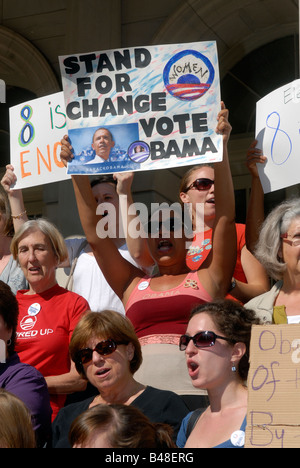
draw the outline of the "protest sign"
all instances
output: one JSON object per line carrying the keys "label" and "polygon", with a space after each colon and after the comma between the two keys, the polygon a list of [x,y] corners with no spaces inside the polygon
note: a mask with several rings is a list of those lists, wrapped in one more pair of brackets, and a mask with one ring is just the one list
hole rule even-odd
{"label": "protest sign", "polygon": [[62,92],[29,101],[13,107],[9,109],[10,119],[10,139],[11,163],[14,167],[15,173],[17,177],[17,182],[13,189],[21,189],[69,179],[66,169],[60,159],[61,138],[67,133],[66,124],[65,106]]}
{"label": "protest sign", "polygon": [[5,363],[6,361],[6,345],[4,341],[0,339],[0,363]]}
{"label": "protest sign", "polygon": [[245,448],[291,448],[300,446],[300,325],[277,325],[253,326],[250,350],[250,370],[248,378],[248,389],[249,393],[248,402],[246,437]]}
{"label": "protest sign", "polygon": [[265,166],[258,164],[259,173],[264,192],[267,193],[294,185],[300,183],[299,166],[300,124],[299,116],[300,108],[300,80],[297,80],[274,91],[259,101],[258,100],[256,111],[256,137],[259,143],[258,147],[262,149],[264,155],[267,156],[268,160]]}
{"label": "protest sign", "polygon": [[68,166],[68,173],[75,174],[111,173],[116,172],[155,169],[218,161],[222,160],[222,137],[216,134],[217,116],[220,109],[220,85],[216,42],[203,42],[175,45],[141,47],[73,55],[60,57],[60,62],[67,117],[68,132],[74,151],[74,160]]}

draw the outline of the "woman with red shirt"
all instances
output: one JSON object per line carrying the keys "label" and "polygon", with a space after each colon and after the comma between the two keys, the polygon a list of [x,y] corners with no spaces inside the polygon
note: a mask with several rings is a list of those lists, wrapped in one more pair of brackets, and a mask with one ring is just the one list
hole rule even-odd
{"label": "woman with red shirt", "polygon": [[53,413],[52,418],[53,421],[59,409],[64,405],[67,394],[85,389],[86,384],[79,376],[69,357],[69,344],[73,330],[84,312],[90,310],[87,301],[80,296],[62,288],[57,284],[55,274],[57,266],[67,257],[67,250],[61,235],[54,225],[43,219],[25,222],[14,237],[11,246],[13,256],[19,263],[29,285],[29,289],[18,291],[16,296],[19,307],[16,350],[22,362],[29,364],[36,368],[45,378],[50,396],[50,401]]}
{"label": "woman with red shirt", "polygon": [[[197,205],[201,207],[202,212],[200,213],[201,231],[195,230],[195,235],[191,246],[187,254],[187,265],[192,270],[198,270],[205,260],[212,248],[213,229],[215,224],[216,209],[215,198],[215,171],[213,165],[203,165],[194,167],[185,174],[181,182],[180,191],[180,198],[182,203],[191,203],[193,224],[195,224]],[[237,242],[237,260],[230,290],[227,296],[228,299],[235,299],[243,303],[269,290],[269,282],[268,277],[264,269],[260,263],[246,247],[245,230],[245,224],[236,224]]]}

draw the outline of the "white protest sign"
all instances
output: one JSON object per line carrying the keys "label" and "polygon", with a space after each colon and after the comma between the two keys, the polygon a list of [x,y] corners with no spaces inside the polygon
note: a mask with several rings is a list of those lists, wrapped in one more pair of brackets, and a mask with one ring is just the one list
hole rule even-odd
{"label": "white protest sign", "polygon": [[111,173],[116,172],[167,168],[222,160],[222,136],[215,133],[218,112],[220,111],[220,84],[216,43],[211,42],[141,47],[71,55],[60,57],[60,63],[67,116],[68,132],[74,151],[74,160],[68,166],[68,173],[73,174]]}
{"label": "white protest sign", "polygon": [[299,163],[300,133],[300,80],[297,80],[274,91],[259,101],[258,100],[256,111],[256,137],[259,143],[258,147],[262,149],[263,153],[268,159],[267,163],[263,166],[258,164],[259,173],[264,193],[268,193],[300,183]]}
{"label": "white protest sign", "polygon": [[6,361],[6,345],[4,341],[0,339],[0,363],[5,363]]}
{"label": "white protest sign", "polygon": [[60,150],[61,146],[60,141],[67,132],[66,123],[65,107],[63,93],[61,92],[33,100],[32,100],[10,108],[10,141],[11,163],[14,167],[15,173],[17,177],[17,182],[13,189],[21,189],[69,179],[64,166],[60,159]]}

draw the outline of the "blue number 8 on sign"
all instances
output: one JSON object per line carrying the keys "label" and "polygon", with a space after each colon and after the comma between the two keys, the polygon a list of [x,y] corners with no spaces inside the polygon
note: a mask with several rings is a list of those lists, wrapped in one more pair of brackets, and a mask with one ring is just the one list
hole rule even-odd
{"label": "blue number 8 on sign", "polygon": [[28,105],[27,105],[22,108],[20,113],[21,117],[21,118],[25,123],[25,124],[20,133],[18,139],[20,146],[24,147],[28,145],[32,142],[35,137],[35,131],[34,126],[30,123],[33,113],[32,107]]}

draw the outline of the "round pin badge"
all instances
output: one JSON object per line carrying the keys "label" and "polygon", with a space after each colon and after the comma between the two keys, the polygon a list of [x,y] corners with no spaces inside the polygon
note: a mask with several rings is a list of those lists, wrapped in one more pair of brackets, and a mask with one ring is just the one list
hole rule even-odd
{"label": "round pin badge", "polygon": [[149,284],[149,282],[147,281],[143,281],[138,285],[138,289],[141,291],[142,291],[148,288]]}
{"label": "round pin badge", "polygon": [[245,443],[245,432],[240,430],[233,432],[231,436],[231,443],[236,447],[243,447]]}
{"label": "round pin badge", "polygon": [[39,313],[41,309],[41,305],[39,303],[35,303],[31,305],[30,306],[28,309],[28,315],[31,316],[35,316]]}

